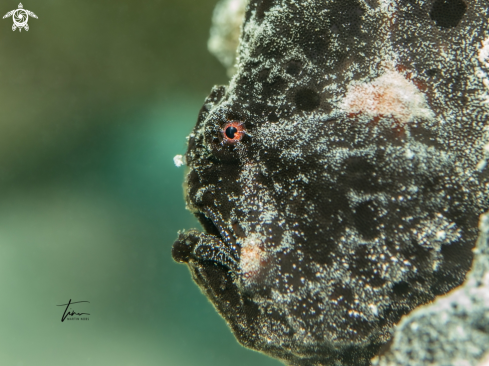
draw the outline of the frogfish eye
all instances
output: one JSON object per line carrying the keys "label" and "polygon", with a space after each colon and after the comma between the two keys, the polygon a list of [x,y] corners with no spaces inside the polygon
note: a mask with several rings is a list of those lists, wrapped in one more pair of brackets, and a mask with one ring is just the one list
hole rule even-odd
{"label": "frogfish eye", "polygon": [[243,125],[243,122],[235,121],[230,121],[232,122],[227,122],[224,126],[221,131],[223,136],[223,142],[225,143],[229,143],[233,144],[241,140],[246,132]]}
{"label": "frogfish eye", "polygon": [[234,139],[236,134],[238,130],[233,126],[229,126],[225,131],[226,137],[228,137],[230,139]]}

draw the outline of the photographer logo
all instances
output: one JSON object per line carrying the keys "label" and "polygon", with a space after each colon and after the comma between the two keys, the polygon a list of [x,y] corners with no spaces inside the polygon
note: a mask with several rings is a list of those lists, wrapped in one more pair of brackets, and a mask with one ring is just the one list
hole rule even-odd
{"label": "photographer logo", "polygon": [[32,12],[28,10],[24,9],[22,3],[19,3],[18,8],[9,12],[3,16],[3,20],[4,19],[12,16],[13,22],[12,30],[14,31],[19,28],[19,32],[24,28],[27,32],[29,29],[28,22],[29,16],[33,17],[37,19],[39,17]]}
{"label": "photographer logo", "polygon": [[[64,322],[66,320],[89,320],[89,313],[82,312],[78,312],[73,310],[73,304],[87,303],[91,303],[88,301],[78,301],[72,302],[70,298],[67,304],[56,305],[65,307],[64,310],[63,314],[61,318],[61,322]],[[85,306],[81,305],[77,305],[78,308],[86,308]]]}

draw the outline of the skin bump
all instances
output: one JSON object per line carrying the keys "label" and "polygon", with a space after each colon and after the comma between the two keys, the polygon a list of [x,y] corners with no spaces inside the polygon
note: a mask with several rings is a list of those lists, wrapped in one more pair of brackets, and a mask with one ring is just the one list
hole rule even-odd
{"label": "skin bump", "polygon": [[410,81],[397,72],[393,71],[386,71],[384,74],[368,82],[363,83],[353,82],[348,86],[348,90],[340,105],[345,112],[354,114],[359,113],[363,113],[369,116],[374,117],[382,116],[391,117],[402,123],[412,122],[418,118],[429,119],[433,118],[434,114],[428,105],[425,95]]}

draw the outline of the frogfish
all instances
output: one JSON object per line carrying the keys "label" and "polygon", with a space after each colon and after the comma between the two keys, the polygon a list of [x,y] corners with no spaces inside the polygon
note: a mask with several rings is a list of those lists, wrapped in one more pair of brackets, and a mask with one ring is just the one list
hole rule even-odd
{"label": "frogfish", "polygon": [[270,355],[289,365],[370,365],[370,359],[389,346],[392,330],[405,314],[462,284],[472,264],[479,215],[488,209],[488,173],[484,160],[489,151],[487,122],[489,115],[489,0],[252,0],[247,4],[241,31],[234,75],[227,86],[215,86],[202,105],[184,157],[187,168],[184,186],[186,205],[204,229],[181,231],[171,251],[175,261],[188,265],[193,279],[227,323],[241,345]]}

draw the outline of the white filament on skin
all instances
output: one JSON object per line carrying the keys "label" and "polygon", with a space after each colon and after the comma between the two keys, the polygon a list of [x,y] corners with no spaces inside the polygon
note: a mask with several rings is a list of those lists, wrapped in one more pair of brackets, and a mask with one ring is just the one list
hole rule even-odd
{"label": "white filament on skin", "polygon": [[181,167],[179,166],[185,165],[184,158],[183,156],[179,154],[180,155],[175,155],[173,159],[174,163],[176,167]]}

